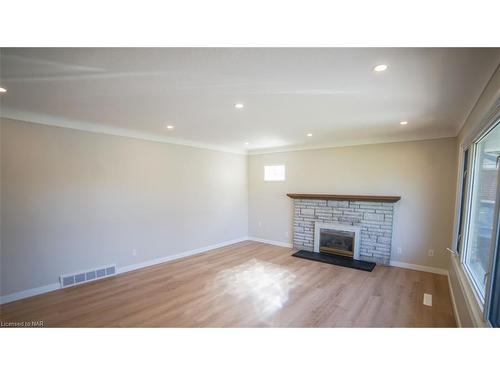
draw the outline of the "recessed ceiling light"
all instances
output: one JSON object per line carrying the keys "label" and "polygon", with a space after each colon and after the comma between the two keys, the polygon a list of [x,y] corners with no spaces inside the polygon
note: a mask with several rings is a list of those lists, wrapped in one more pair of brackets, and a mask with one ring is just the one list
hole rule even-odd
{"label": "recessed ceiling light", "polygon": [[165,127],[169,130],[171,130],[175,128],[176,127],[172,125],[168,125]]}
{"label": "recessed ceiling light", "polygon": [[378,65],[374,67],[374,71],[379,72],[381,72],[387,70],[388,66],[384,64],[379,64],[381,65]]}
{"label": "recessed ceiling light", "polygon": [[400,125],[406,125],[409,123],[406,121],[402,121],[401,120]]}
{"label": "recessed ceiling light", "polygon": [[234,106],[235,109],[242,109],[244,108],[244,104],[242,103],[235,103]]}
{"label": "recessed ceiling light", "polygon": [[249,142],[245,142],[245,145],[249,145],[251,143]]}
{"label": "recessed ceiling light", "polygon": [[312,133],[308,133],[307,136],[308,137],[312,137],[313,134]]}
{"label": "recessed ceiling light", "polygon": [[6,88],[0,87],[0,93],[4,93],[8,91],[5,89]]}

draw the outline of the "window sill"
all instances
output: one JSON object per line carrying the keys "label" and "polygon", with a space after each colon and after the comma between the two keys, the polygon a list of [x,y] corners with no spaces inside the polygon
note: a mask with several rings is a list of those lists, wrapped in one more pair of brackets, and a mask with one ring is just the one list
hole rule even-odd
{"label": "window sill", "polygon": [[475,301],[483,314],[484,308],[484,299],[480,294],[476,281],[475,282],[473,278],[471,269],[466,267],[458,258],[459,265],[461,270],[464,274],[466,278],[469,287],[472,291],[475,299]]}
{"label": "window sill", "polygon": [[467,306],[466,306],[472,322],[477,327],[486,327],[487,324],[483,317],[483,308],[482,304],[479,299],[474,286],[462,264],[461,265],[460,260],[457,256],[453,256],[451,260],[451,265],[454,269],[456,275]]}

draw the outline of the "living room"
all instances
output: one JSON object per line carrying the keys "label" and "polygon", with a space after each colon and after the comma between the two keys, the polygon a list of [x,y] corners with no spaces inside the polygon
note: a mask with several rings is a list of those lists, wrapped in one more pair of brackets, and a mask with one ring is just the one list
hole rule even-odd
{"label": "living room", "polygon": [[[119,328],[129,339],[142,332],[127,328],[156,328],[146,335],[176,335],[180,343],[195,331],[205,345],[227,334],[245,342],[246,335],[277,335],[285,345],[305,335],[359,335],[367,339],[378,330],[331,330],[327,328],[381,328],[379,336],[405,334],[388,328],[434,328],[427,338],[457,335],[466,342],[470,330],[442,330],[438,328],[495,328],[500,326],[499,190],[500,130],[500,48],[494,44],[425,46],[409,43],[401,45],[246,45],[240,42],[233,46],[178,44],[151,46],[147,39],[145,45],[110,43],[104,46],[5,42],[0,49],[0,148],[1,182],[0,323],[2,328],[65,328],[61,336],[81,332],[106,339],[116,335],[107,330],[74,330],[70,328]],[[12,340],[22,339],[18,330],[0,330]],[[272,328],[321,328],[318,332],[297,330],[281,332]],[[166,330],[160,328],[214,328],[218,330]],[[402,336],[408,341],[426,329]],[[254,328],[242,331],[224,328]]]}

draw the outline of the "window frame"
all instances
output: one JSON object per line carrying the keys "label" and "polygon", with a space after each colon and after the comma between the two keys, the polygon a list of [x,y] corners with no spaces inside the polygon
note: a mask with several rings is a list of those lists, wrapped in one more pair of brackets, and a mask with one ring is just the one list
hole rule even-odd
{"label": "window frame", "polygon": [[[489,263],[488,267],[489,271],[488,279],[485,288],[485,295],[486,297],[484,307],[484,314],[485,320],[491,323],[490,319],[492,302],[494,297],[492,293],[496,279],[500,277],[500,274],[495,274],[498,270],[496,267],[497,260],[500,255],[500,245],[499,241],[500,233],[500,203],[498,198],[494,213],[493,234],[491,242],[493,249],[490,255]],[[497,174],[497,196],[500,196],[500,173]],[[496,126],[500,126],[500,122],[498,122]]]}
{"label": "window frame", "polygon": [[[273,164],[269,165],[264,165],[264,171],[263,181],[266,182],[272,182],[270,183],[277,182],[285,182],[286,180],[286,165],[284,164]],[[266,168],[268,168],[269,167],[283,167],[283,179],[266,179]]]}
{"label": "window frame", "polygon": [[463,224],[462,233],[463,239],[461,242],[461,247],[459,250],[460,265],[466,276],[467,280],[472,287],[475,298],[481,309],[483,312],[484,304],[484,299],[481,294],[480,290],[469,268],[466,263],[467,251],[467,247],[469,240],[470,232],[469,234],[471,216],[471,212],[473,188],[473,183],[476,154],[476,149],[477,143],[482,137],[482,136],[475,140],[463,150],[463,154],[467,149],[469,153],[468,158],[468,176],[464,180],[467,186],[466,195],[464,205],[465,213],[462,213],[463,217]]}
{"label": "window frame", "polygon": [[[454,243],[460,262],[460,266],[463,271],[486,321],[489,319],[489,310],[492,298],[491,292],[494,279],[493,274],[493,268],[496,260],[499,255],[498,244],[499,236],[498,232],[500,208],[500,198],[495,203],[494,214],[493,233],[490,247],[496,247],[490,253],[485,291],[483,296],[466,262],[468,244],[470,233],[470,228],[472,197],[474,190],[474,182],[476,158],[478,143],[486,137],[495,127],[500,126],[500,113],[498,116],[490,117],[489,125],[484,127],[472,137],[469,138],[470,142],[462,144],[460,148],[460,167],[459,196],[457,202],[457,219]],[[500,196],[500,184],[497,184],[497,196]],[[462,239],[458,238],[460,233],[462,234]],[[500,183],[500,173],[497,176]],[[468,152],[467,159],[464,155]],[[462,175],[467,171],[467,176]]]}
{"label": "window frame", "polygon": [[[500,256],[499,252],[500,244],[500,211],[496,213],[494,229],[496,230],[494,240],[497,251],[492,255],[490,262],[490,270],[491,274],[489,282],[487,285],[488,300],[487,298],[484,311],[484,317],[491,327],[500,327],[499,315],[500,303],[499,301],[500,297]],[[497,295],[492,294],[496,290]],[[500,181],[500,173],[499,175],[499,183]],[[493,316],[496,312],[497,316]]]}
{"label": "window frame", "polygon": [[464,244],[466,241],[465,225],[468,220],[469,204],[469,194],[470,188],[469,177],[471,173],[471,155],[473,152],[471,145],[466,146],[468,147],[461,147],[460,158],[460,172],[458,190],[459,194],[457,198],[457,206],[458,210],[454,241],[454,248],[457,256],[460,258],[463,251]]}

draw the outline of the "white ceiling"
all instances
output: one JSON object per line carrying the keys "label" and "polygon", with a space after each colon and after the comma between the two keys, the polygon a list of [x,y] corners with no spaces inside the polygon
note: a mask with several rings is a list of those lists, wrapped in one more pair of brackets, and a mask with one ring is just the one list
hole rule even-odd
{"label": "white ceiling", "polygon": [[[23,120],[219,149],[255,153],[278,150],[424,139],[455,136],[500,61],[500,49],[462,48],[405,49],[397,48],[253,48],[206,48],[80,49],[62,48],[58,49],[2,49],[0,59],[0,85],[8,90],[1,98],[1,117]],[[372,68],[378,64],[390,65],[386,72],[376,73]],[[237,102],[245,103],[244,110],[237,110],[232,106]],[[173,131],[166,130],[166,124],[176,125]],[[405,127],[398,124],[403,120],[409,121]]]}

